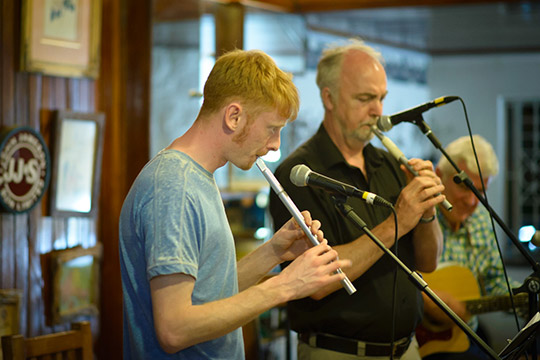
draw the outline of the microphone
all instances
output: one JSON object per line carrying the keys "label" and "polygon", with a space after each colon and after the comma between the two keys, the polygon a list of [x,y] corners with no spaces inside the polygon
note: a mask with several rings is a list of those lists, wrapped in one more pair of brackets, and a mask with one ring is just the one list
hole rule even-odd
{"label": "microphone", "polygon": [[[398,147],[375,126],[372,126],[372,132],[378,137],[381,142],[386,148],[391,155],[402,164],[415,176],[419,176],[419,174],[408,164],[408,160]],[[453,210],[453,205],[445,199],[442,204],[445,209],[449,211]],[[436,194],[437,196],[441,194]]]}
{"label": "microphone", "polygon": [[389,116],[386,115],[380,116],[377,122],[377,127],[382,131],[388,131],[394,126],[404,121],[409,122],[414,122],[420,118],[421,118],[421,114],[431,109],[432,108],[444,105],[456,100],[460,98],[457,96],[444,96],[438,98],[434,100],[400,112]]}
{"label": "microphone", "polygon": [[[310,241],[315,246],[319,244],[318,239],[312,234],[310,229],[306,226],[305,220],[303,216],[292,200],[283,188],[272,172],[267,168],[265,163],[261,158],[257,158],[256,163],[257,166],[270,185],[284,205],[289,211]],[[341,283],[349,295],[351,295],[356,292],[356,288],[345,274],[345,278],[341,280]],[[336,273],[344,274],[341,268],[337,268]]]}
{"label": "microphone", "polygon": [[309,167],[303,164],[298,164],[292,168],[290,175],[290,179],[293,184],[299,187],[303,187],[309,185],[320,188],[335,194],[343,195],[349,197],[354,197],[361,198],[369,204],[379,205],[392,208],[393,206],[390,202],[375,194],[365,191],[360,190],[352,186],[312,171]]}

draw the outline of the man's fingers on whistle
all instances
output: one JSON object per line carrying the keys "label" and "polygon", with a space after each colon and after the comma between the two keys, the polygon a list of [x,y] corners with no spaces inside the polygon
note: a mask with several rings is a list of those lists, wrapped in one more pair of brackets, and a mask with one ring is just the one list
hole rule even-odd
{"label": "man's fingers on whistle", "polygon": [[437,175],[430,169],[423,169],[418,171],[419,176],[422,176],[427,177],[431,179],[437,180],[439,179]]}
{"label": "man's fingers on whistle", "polygon": [[312,226],[312,221],[313,223],[310,212],[306,210],[304,210],[303,212],[302,210],[302,214],[304,218],[305,223],[309,226],[308,227]]}
{"label": "man's fingers on whistle", "polygon": [[352,261],[348,259],[345,259],[341,260],[341,259],[331,263],[331,265],[335,266],[336,267],[334,270],[334,271],[338,269],[339,268],[347,268],[351,266],[352,266]]}
{"label": "man's fingers on whistle", "polygon": [[328,240],[324,238],[318,242],[320,243],[318,244],[311,249],[316,255],[319,255],[327,251],[331,250],[331,248],[328,244]]}
{"label": "man's fingers on whistle", "polygon": [[436,185],[432,187],[432,191],[433,191],[438,195],[443,192],[445,188],[444,185]]}
{"label": "man's fingers on whistle", "polygon": [[316,220],[313,220],[310,228],[312,233],[312,234],[316,235],[320,229],[321,225],[320,221]]}
{"label": "man's fingers on whistle", "polygon": [[443,194],[438,193],[438,194],[435,195],[427,200],[427,203],[429,207],[435,206],[443,202],[446,198]]}
{"label": "man's fingers on whistle", "polygon": [[416,158],[411,158],[413,159],[409,159],[409,165],[410,165],[418,171],[423,170],[429,169],[432,170],[433,168],[433,164],[432,162],[428,160],[424,160]]}
{"label": "man's fingers on whistle", "polygon": [[329,249],[329,250],[321,254],[320,255],[320,256],[324,263],[327,263],[335,260],[338,258],[338,254],[335,250],[331,249]]}

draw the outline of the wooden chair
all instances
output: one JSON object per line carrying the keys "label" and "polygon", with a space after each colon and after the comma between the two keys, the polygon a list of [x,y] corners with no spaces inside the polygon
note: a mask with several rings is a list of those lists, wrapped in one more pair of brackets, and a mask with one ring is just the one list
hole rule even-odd
{"label": "wooden chair", "polygon": [[34,359],[39,360],[43,359],[68,360],[93,360],[93,348],[91,330],[89,321],[73,323],[71,327],[72,330],[33,337],[25,339],[22,335],[10,335],[2,337],[2,346],[3,360],[19,360]]}

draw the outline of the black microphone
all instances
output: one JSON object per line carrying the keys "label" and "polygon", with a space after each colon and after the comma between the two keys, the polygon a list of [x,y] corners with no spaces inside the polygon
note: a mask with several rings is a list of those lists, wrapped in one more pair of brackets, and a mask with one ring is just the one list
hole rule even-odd
{"label": "black microphone", "polygon": [[361,198],[369,204],[381,205],[383,206],[392,208],[393,206],[390,202],[375,194],[357,189],[357,188],[339,181],[317,173],[312,171],[309,167],[303,164],[298,164],[292,168],[290,175],[290,179],[293,184],[299,187],[303,187],[308,185],[320,188],[335,194],[344,195],[348,197],[354,197]]}
{"label": "black microphone", "polygon": [[444,96],[438,98],[434,100],[400,112],[389,116],[386,115],[380,116],[377,122],[377,127],[382,131],[388,131],[394,126],[404,121],[409,122],[414,122],[420,118],[421,118],[421,114],[431,109],[432,108],[444,105],[456,100],[460,98],[456,96]]}

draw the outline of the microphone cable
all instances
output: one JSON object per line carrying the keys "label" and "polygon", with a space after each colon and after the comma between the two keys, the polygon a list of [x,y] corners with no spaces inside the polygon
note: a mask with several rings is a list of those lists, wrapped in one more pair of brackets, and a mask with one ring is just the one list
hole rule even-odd
{"label": "microphone cable", "polygon": [[[521,331],[516,308],[508,274],[503,255],[501,247],[497,234],[493,217],[493,215],[488,210],[490,218],[493,234],[501,262],[505,280],[514,317],[518,332]],[[461,102],[464,113],[466,123],[469,137],[470,139],[477,168],[481,183],[485,201],[489,206],[488,198],[484,183],[484,179],[482,173],[479,162],[478,157],[474,143],[472,130],[465,103],[460,96],[458,99]]]}
{"label": "microphone cable", "polygon": [[[514,297],[512,293],[508,274],[499,240],[496,231],[494,220],[492,215],[490,211],[490,218],[494,236],[497,247],[501,261],[504,275],[508,291],[510,295],[510,300],[513,311],[514,317],[518,331],[520,331],[520,327],[516,309],[514,301]],[[489,205],[487,193],[486,188],[485,190],[484,180],[479,162],[478,157],[474,143],[473,136],[470,123],[465,104],[461,98],[459,98],[463,108],[468,131],[479,175],[482,186],[482,192],[483,192],[485,201]]]}
{"label": "microphone cable", "polygon": [[[391,337],[390,346],[391,350],[390,359],[393,360],[394,358],[394,354],[395,330],[396,319],[397,315],[396,316],[397,303],[396,305],[397,297],[397,282],[398,264],[395,262],[393,287],[392,306],[392,314],[391,333]],[[398,257],[398,235],[397,237],[398,232],[397,215],[395,208],[392,206],[391,208],[394,219],[395,227],[394,244],[392,248],[396,257]]]}

